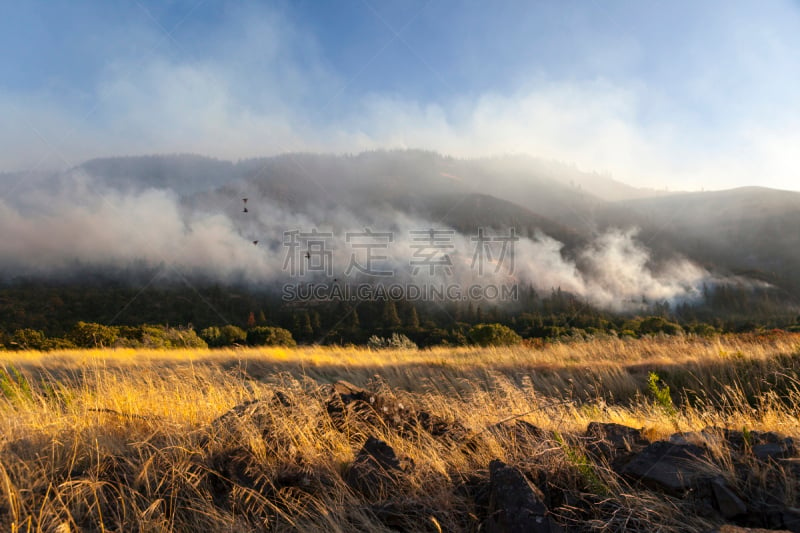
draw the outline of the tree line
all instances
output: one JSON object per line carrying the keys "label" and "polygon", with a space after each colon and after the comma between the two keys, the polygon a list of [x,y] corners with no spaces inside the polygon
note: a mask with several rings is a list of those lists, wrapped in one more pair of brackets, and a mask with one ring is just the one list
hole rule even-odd
{"label": "tree line", "polygon": [[767,291],[755,291],[732,287],[710,289],[700,303],[671,306],[666,302],[645,303],[638,313],[612,313],[595,307],[568,292],[556,289],[543,296],[531,287],[521,288],[518,301],[497,305],[485,302],[412,302],[401,300],[346,302],[324,302],[299,306],[283,303],[275,293],[215,285],[199,288],[157,287],[144,290],[121,284],[52,285],[32,282],[0,287],[0,345],[8,349],[50,349],[76,347],[131,347],[178,348],[309,344],[368,345],[373,337],[390,344],[394,335],[421,347],[444,345],[456,346],[485,343],[478,326],[504,327],[503,335],[491,330],[506,342],[528,339],[554,340],[605,335],[636,337],[655,334],[690,334],[703,335],[777,328],[793,331],[800,330],[800,319],[795,308]]}

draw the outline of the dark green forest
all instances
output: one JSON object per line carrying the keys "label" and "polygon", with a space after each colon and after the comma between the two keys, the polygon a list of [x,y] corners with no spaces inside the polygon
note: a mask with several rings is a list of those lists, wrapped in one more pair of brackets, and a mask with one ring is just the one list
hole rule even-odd
{"label": "dark green forest", "polygon": [[[530,287],[520,288],[518,301],[498,305],[484,301],[452,302],[414,302],[391,300],[350,302],[286,303],[274,292],[219,285],[139,287],[119,282],[49,283],[38,281],[20,281],[0,287],[0,345],[7,349],[51,349],[77,347],[141,346],[158,348],[207,346],[323,344],[360,345],[401,336],[420,346],[510,343],[525,339],[554,340],[587,338],[602,335],[638,337],[655,334],[690,334],[703,335],[771,329],[800,330],[797,308],[774,290],[731,285],[706,288],[700,303],[671,306],[666,302],[642,302],[637,312],[617,313],[601,310],[559,288],[543,295]],[[488,335],[479,325],[507,328]]]}

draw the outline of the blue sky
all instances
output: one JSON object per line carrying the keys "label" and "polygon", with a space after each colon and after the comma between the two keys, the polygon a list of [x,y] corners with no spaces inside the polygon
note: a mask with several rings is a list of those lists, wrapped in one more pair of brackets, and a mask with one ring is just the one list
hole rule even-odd
{"label": "blue sky", "polygon": [[524,152],[601,172],[635,185],[671,189],[713,189],[753,184],[800,190],[800,60],[800,3],[785,1],[744,2],[534,1],[383,1],[372,0],[251,2],[143,1],[54,1],[2,2],[0,26],[0,170],[63,168],[95,156],[149,153],[192,152],[232,159],[300,150],[351,152],[380,147],[426,148],[464,157]]}

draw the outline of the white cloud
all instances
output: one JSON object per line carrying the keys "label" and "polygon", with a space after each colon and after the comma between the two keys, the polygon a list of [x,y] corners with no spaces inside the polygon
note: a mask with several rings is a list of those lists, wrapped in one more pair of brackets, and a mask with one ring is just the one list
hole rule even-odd
{"label": "white cloud", "polygon": [[[742,17],[730,15],[720,18],[725,27],[708,29],[709,50],[698,50],[700,64],[709,66],[705,75],[694,62],[687,70],[688,79],[674,81],[682,97],[671,94],[669,87],[656,86],[644,74],[613,79],[559,79],[541,74],[521,87],[488,90],[479,95],[457,91],[444,101],[419,102],[399,94],[374,93],[351,103],[346,75],[330,70],[312,36],[272,10],[252,8],[234,8],[225,30],[213,35],[207,56],[195,57],[172,44],[138,60],[112,60],[94,88],[96,103],[79,109],[63,107],[46,94],[24,95],[7,91],[0,94],[0,110],[10,126],[0,129],[0,167],[9,170],[30,167],[43,159],[48,166],[62,166],[95,156],[142,153],[191,152],[230,158],[303,150],[351,152],[374,147],[418,147],[466,157],[516,152],[573,163],[585,170],[597,170],[636,185],[660,188],[720,188],[754,183],[797,190],[796,170],[800,161],[794,148],[800,135],[800,124],[784,119],[798,99],[777,86],[795,79],[796,69],[786,66],[792,58],[773,34],[764,31],[747,38],[734,31]],[[779,102],[768,105],[762,100],[741,100],[741,114],[732,98],[742,98],[751,86],[757,98],[773,95]],[[726,37],[724,55],[712,41],[721,34]],[[694,34],[686,41],[695,47],[703,36]],[[713,64],[714,52],[731,64]],[[766,55],[764,62],[754,61],[755,50]],[[638,61],[647,62],[646,52],[638,51]],[[772,12],[791,11],[777,3]],[[600,45],[597,54],[608,62]],[[742,67],[733,81],[730,72]]]}

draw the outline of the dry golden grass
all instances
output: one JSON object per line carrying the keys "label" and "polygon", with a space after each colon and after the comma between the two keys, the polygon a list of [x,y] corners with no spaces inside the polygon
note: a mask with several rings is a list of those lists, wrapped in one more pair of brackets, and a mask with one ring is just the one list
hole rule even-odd
{"label": "dry golden grass", "polygon": [[[422,351],[383,351],[322,347],[176,351],[104,350],[50,352],[0,352],[0,531],[386,531],[388,526],[375,510],[378,503],[350,490],[341,477],[366,437],[361,430],[343,434],[333,426],[325,410],[326,385],[340,379],[378,388],[449,420],[457,420],[482,439],[470,453],[424,434],[404,435],[379,427],[374,433],[415,464],[398,499],[416,504],[399,514],[411,530],[477,530],[468,498],[456,490],[464,476],[483,473],[494,458],[548,472],[577,491],[603,486],[595,516],[571,516],[568,504],[554,511],[561,521],[577,530],[702,530],[714,524],[704,517],[686,518],[681,502],[628,486],[609,470],[584,466],[579,444],[549,439],[534,450],[519,448],[512,439],[493,435],[483,428],[515,416],[558,435],[578,435],[590,421],[615,422],[643,429],[650,439],[712,426],[800,434],[800,336],[778,335],[699,339],[683,337],[642,340],[610,340],[531,347],[434,349]],[[288,396],[293,407],[270,410],[268,437],[245,427],[221,430],[213,421],[236,405],[252,399],[271,398],[276,390]],[[647,387],[648,372],[656,372],[673,391],[674,409],[654,400]]]}

